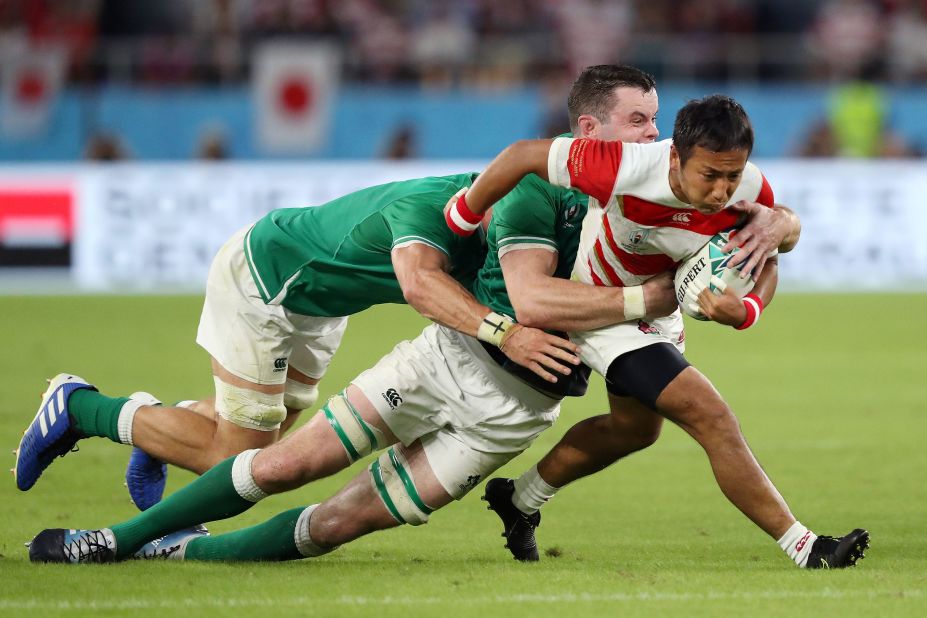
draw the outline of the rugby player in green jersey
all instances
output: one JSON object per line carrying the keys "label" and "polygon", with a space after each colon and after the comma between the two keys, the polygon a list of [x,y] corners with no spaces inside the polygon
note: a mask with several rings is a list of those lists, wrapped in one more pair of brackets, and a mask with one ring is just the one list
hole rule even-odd
{"label": "rugby player in green jersey", "polygon": [[79,439],[97,435],[136,447],[127,479],[134,501],[143,510],[159,500],[164,486],[164,461],[200,473],[232,454],[273,443],[293,422],[299,412],[315,404],[318,384],[341,340],[348,316],[378,303],[409,303],[426,317],[468,335],[482,337],[513,362],[527,367],[546,380],[555,380],[550,370],[568,375],[568,365],[578,363],[573,343],[539,330],[515,326],[504,332],[485,327],[487,319],[499,320],[467,290],[486,253],[480,238],[461,239],[448,230],[441,212],[451,196],[472,183],[475,173],[391,183],[355,192],[321,206],[276,210],[234,235],[219,251],[210,269],[197,342],[211,354],[216,402],[164,407],[147,393],[115,398],[104,396],[83,379],[64,373],[51,380],[39,410],[17,449],[16,486],[28,491],[55,457],[68,453]]}
{"label": "rugby player in green jersey", "polygon": [[[29,556],[36,561],[84,562],[111,561],[138,555],[207,560],[279,560],[321,555],[368,532],[407,523],[415,525],[426,522],[431,512],[466,494],[491,472],[529,446],[536,435],[554,422],[562,396],[583,394],[589,370],[576,370],[555,383],[543,380],[506,359],[495,346],[435,324],[414,341],[401,343],[372,369],[360,375],[344,392],[332,398],[315,418],[283,440],[263,450],[250,450],[223,462],[185,488],[130,521],[98,530],[46,530],[33,541]],[[596,288],[552,276],[566,276],[571,270],[586,206],[584,196],[531,180],[525,182],[525,200],[543,199],[554,208],[533,226],[517,226],[524,203],[514,199],[497,205],[498,220],[489,225],[488,242],[492,249],[474,287],[478,299],[492,310],[490,322],[507,332],[516,325],[503,316],[521,305],[520,298],[508,295],[499,258],[507,264],[520,250],[543,246],[543,273],[559,293],[582,294],[584,303],[564,309],[551,298],[553,312],[565,326],[590,328],[652,313],[661,316],[676,308],[669,276],[650,281],[644,289]],[[279,493],[341,470],[357,459],[387,446],[386,451],[336,495],[319,505],[295,508],[255,527],[214,538],[189,528],[199,522],[234,516],[269,494]],[[654,109],[640,122],[634,138],[650,142],[657,133],[653,127]],[[630,294],[639,311],[628,315],[622,307]],[[582,107],[601,103],[601,96],[576,103]]]}

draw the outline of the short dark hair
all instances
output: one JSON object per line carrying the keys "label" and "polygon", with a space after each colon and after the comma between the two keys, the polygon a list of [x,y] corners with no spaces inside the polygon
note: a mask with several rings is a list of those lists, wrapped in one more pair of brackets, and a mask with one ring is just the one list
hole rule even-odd
{"label": "short dark hair", "polygon": [[754,134],[751,122],[744,108],[731,97],[717,94],[695,100],[691,100],[679,110],[676,116],[673,133],[673,143],[683,165],[690,156],[696,146],[714,152],[727,152],[737,150],[745,150],[749,157],[754,143]]}
{"label": "short dark hair", "polygon": [[652,75],[633,67],[624,65],[596,65],[585,68],[572,86],[568,97],[567,104],[571,130],[575,132],[578,128],[578,119],[580,115],[590,115],[603,122],[608,122],[608,113],[614,104],[615,95],[614,90],[618,87],[628,87],[637,88],[645,93],[655,90],[656,84]]}

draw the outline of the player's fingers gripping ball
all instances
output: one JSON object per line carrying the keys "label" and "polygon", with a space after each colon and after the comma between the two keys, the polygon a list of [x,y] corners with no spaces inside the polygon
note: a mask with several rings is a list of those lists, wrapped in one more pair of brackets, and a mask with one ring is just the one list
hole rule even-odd
{"label": "player's fingers gripping ball", "polygon": [[753,276],[740,278],[742,263],[735,267],[728,267],[728,262],[740,250],[736,248],[729,253],[725,253],[721,250],[728,242],[733,230],[726,230],[715,235],[698,251],[688,259],[681,263],[677,269],[674,281],[678,303],[684,313],[698,320],[707,321],[708,319],[699,309],[698,296],[706,288],[716,294],[723,294],[728,288],[742,300],[753,288],[755,283]]}

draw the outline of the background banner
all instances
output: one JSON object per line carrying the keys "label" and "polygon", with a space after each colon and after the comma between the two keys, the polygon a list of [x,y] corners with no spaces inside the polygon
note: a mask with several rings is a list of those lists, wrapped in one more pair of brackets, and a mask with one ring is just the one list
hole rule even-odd
{"label": "background banner", "polygon": [[[361,188],[400,179],[483,169],[485,161],[394,162],[267,164],[138,164],[0,167],[0,289],[9,289],[2,285],[5,267],[44,264],[69,267],[69,275],[79,289],[112,293],[202,290],[211,259],[221,244],[234,232],[276,208],[312,206]],[[796,209],[803,221],[802,239],[796,250],[780,257],[780,278],[783,289],[838,291],[927,289],[927,212],[921,195],[927,183],[927,166],[915,163],[863,163],[772,160],[759,162],[775,190],[777,201]],[[23,262],[27,255],[45,255],[45,262]]]}

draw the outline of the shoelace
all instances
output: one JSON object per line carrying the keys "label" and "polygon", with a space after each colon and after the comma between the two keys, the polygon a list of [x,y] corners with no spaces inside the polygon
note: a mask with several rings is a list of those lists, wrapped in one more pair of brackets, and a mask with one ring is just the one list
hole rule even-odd
{"label": "shoelace", "polygon": [[66,555],[71,562],[81,562],[95,558],[104,552],[109,550],[105,534],[101,531],[87,531],[71,541],[65,544],[64,550]]}

